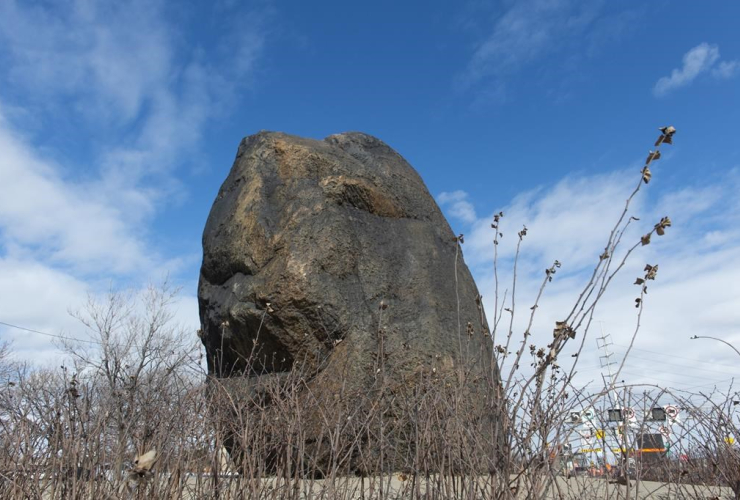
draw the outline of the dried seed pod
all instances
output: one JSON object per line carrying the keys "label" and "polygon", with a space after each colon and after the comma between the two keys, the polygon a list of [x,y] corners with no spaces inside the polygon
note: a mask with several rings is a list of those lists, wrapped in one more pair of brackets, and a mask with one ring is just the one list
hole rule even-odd
{"label": "dried seed pod", "polygon": [[650,170],[648,166],[645,166],[642,170],[642,179],[644,182],[646,184],[650,182],[652,175]]}

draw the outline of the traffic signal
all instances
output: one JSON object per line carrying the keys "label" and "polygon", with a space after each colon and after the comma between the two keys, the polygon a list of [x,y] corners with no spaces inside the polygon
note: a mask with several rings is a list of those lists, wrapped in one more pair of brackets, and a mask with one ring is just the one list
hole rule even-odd
{"label": "traffic signal", "polygon": [[651,409],[650,418],[651,421],[665,421],[666,419],[666,413],[663,407],[655,407]]}
{"label": "traffic signal", "polygon": [[623,419],[622,414],[622,410],[620,409],[608,409],[607,412],[607,418],[609,422],[621,422]]}

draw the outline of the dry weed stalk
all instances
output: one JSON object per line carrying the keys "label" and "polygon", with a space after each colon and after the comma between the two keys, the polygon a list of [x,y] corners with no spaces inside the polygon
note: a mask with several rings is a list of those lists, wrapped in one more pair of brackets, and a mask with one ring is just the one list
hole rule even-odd
{"label": "dry weed stalk", "polygon": [[[41,370],[14,366],[11,375],[5,372],[0,407],[3,446],[0,450],[0,497],[9,498],[115,498],[130,485],[132,494],[151,498],[352,499],[430,498],[439,499],[583,498],[603,490],[637,495],[641,475],[634,483],[593,485],[564,481],[561,458],[571,433],[565,419],[575,409],[594,408],[618,387],[608,386],[598,395],[588,395],[571,383],[599,301],[633,252],[672,225],[666,216],[624,250],[627,229],[639,220],[629,215],[631,203],[642,187],[652,180],[651,164],[660,158],[660,145],[672,143],[675,128],[664,127],[592,271],[570,310],[554,325],[552,342],[542,347],[531,342],[534,320],[545,291],[562,265],[558,260],[545,270],[536,298],[527,311],[522,336],[516,332],[518,262],[528,231],[526,227],[519,231],[510,290],[500,291],[498,246],[503,236],[503,212],[493,220],[495,292],[491,332],[464,331],[457,315],[460,353],[470,349],[472,335],[490,335],[494,343],[493,360],[506,376],[502,381],[493,370],[483,376],[461,364],[450,369],[434,366],[403,380],[392,380],[385,372],[386,356],[403,354],[388,351],[383,323],[384,302],[378,308],[376,378],[371,390],[357,391],[340,379],[336,391],[318,395],[309,391],[306,381],[313,373],[297,361],[291,372],[277,376],[252,377],[267,365],[254,354],[244,361],[244,376],[220,378],[203,374],[197,348],[185,333],[173,328],[170,307],[174,292],[168,288],[150,289],[142,308],[115,292],[105,303],[91,302],[79,317],[98,344],[94,349],[71,343],[64,344],[75,361],[72,368]],[[633,342],[639,328],[647,282],[655,279],[658,265],[649,265],[635,283],[641,287]],[[728,428],[716,409],[698,418],[689,433],[708,433],[712,425]],[[681,485],[687,475],[670,464],[657,477]],[[719,463],[735,464],[733,456],[717,448],[705,452]],[[575,342],[576,357],[561,359],[564,348]],[[125,460],[137,450],[150,450],[128,466]],[[454,265],[456,270],[464,238],[459,235]],[[224,460],[223,447],[232,451],[231,460]],[[482,298],[478,298],[479,311],[484,316]]]}

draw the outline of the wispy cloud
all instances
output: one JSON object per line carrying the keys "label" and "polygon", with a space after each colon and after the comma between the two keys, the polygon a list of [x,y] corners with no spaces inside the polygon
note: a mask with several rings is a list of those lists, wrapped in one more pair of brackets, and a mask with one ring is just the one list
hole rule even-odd
{"label": "wispy cloud", "polygon": [[[0,297],[17,296],[18,304],[0,303],[0,317],[11,317],[22,325],[54,332],[67,324],[66,307],[73,306],[87,292],[101,290],[120,279],[120,285],[139,284],[179,269],[183,256],[162,255],[151,237],[158,211],[188,195],[181,178],[201,146],[203,133],[210,122],[228,112],[250,82],[265,45],[268,10],[250,11],[238,5],[221,5],[217,38],[186,45],[164,1],[103,2],[75,1],[70,5],[30,4],[13,1],[0,2],[0,77],[3,87],[0,97],[0,267],[25,277],[21,280],[0,280]],[[14,117],[37,116],[32,130],[26,130]]]}
{"label": "wispy cloud", "polygon": [[[625,171],[599,175],[571,175],[552,185],[543,186],[521,193],[505,206],[499,208],[506,214],[501,229],[507,242],[500,245],[499,252],[503,258],[512,258],[515,250],[511,243],[516,237],[516,233],[526,225],[528,229],[526,241],[528,264],[540,266],[548,261],[560,260],[567,263],[566,269],[579,270],[591,264],[593,258],[603,251],[603,237],[607,222],[616,218],[622,208],[614,203],[615,199],[623,198],[625,192],[634,184]],[[490,265],[492,232],[490,225],[493,214],[471,223],[472,228],[466,236],[466,258],[476,265]],[[635,207],[639,209],[640,200],[636,200]]]}
{"label": "wispy cloud", "polygon": [[[94,155],[81,159],[82,165],[54,160],[51,151],[43,157],[33,151],[45,147],[43,139],[24,138],[0,113],[0,176],[3,180],[0,207],[0,226],[5,244],[30,245],[39,257],[74,267],[122,274],[149,268],[156,260],[156,250],[146,248],[146,221],[169,196],[183,188],[169,172],[183,164],[198,147],[206,123],[237,90],[226,81],[237,81],[251,71],[264,43],[259,24],[246,23],[225,32],[239,61],[221,60],[218,66],[199,55],[202,49],[178,47],[172,27],[167,23],[161,3],[135,2],[125,5],[112,2],[95,3],[79,1],[70,9],[52,10],[5,1],[0,8],[0,35],[8,39],[7,79],[31,91],[22,95],[23,101],[42,101],[67,113],[84,115],[91,125],[85,140],[60,153],[59,158],[93,144]],[[42,20],[45,30],[32,29]],[[100,127],[109,129],[108,133],[95,134]],[[89,174],[84,176],[73,175],[79,169]],[[64,106],[70,98],[74,105]]]}
{"label": "wispy cloud", "polygon": [[[56,367],[60,361],[60,354],[56,347],[60,336],[81,339],[89,338],[87,328],[71,315],[70,311],[78,310],[84,307],[89,294],[104,293],[112,283],[102,275],[99,281],[78,279],[69,273],[23,255],[0,256],[0,295],[3,299],[0,303],[0,321],[53,335],[49,336],[0,325],[0,340],[10,342],[17,359],[39,365],[51,364]],[[192,294],[182,293],[173,305],[174,322],[195,331],[198,324],[197,300]],[[163,276],[151,276],[155,285]],[[143,287],[147,283],[139,282],[134,287]]]}
{"label": "wispy cloud", "polygon": [[737,75],[740,71],[740,61],[736,60],[731,61],[723,61],[718,64],[712,71],[712,76],[719,79],[729,79]]}
{"label": "wispy cloud", "polygon": [[[159,1],[107,2],[90,2],[79,0],[70,8],[32,7],[12,1],[0,5],[0,38],[5,40],[7,67],[5,76],[9,84],[21,89],[16,95],[46,111],[64,112],[86,118],[95,140],[108,141],[98,161],[102,166],[102,176],[118,176],[131,184],[147,176],[160,174],[180,164],[197,146],[207,120],[223,112],[250,76],[256,62],[264,47],[266,13],[240,10],[224,13],[225,25],[216,27],[222,36],[212,47],[184,46],[175,26],[168,22],[167,5]],[[43,31],[34,28],[40,23],[46,27]]]}
{"label": "wispy cloud", "polygon": [[477,220],[476,212],[473,205],[468,199],[467,193],[461,190],[458,190],[453,192],[442,192],[437,196],[437,200],[440,205],[447,208],[447,213],[452,217],[460,220],[465,223],[471,223]]}
{"label": "wispy cloud", "polygon": [[[740,187],[740,170],[729,170],[719,182],[665,190],[656,197],[652,183],[632,205],[630,213],[640,218],[625,235],[625,243],[632,244],[662,216],[669,215],[674,222],[665,237],[655,237],[650,245],[638,248],[604,297],[595,315],[617,344],[627,346],[636,324],[634,301],[640,291],[632,284],[646,263],[661,265],[657,280],[650,285],[637,344],[639,348],[663,353],[667,359],[674,355],[728,364],[735,363],[731,355],[711,343],[699,344],[688,339],[692,334],[722,336],[729,341],[740,341],[733,329],[740,319],[740,314],[734,304],[740,301],[740,289],[734,285],[740,278],[740,204],[734,194]],[[542,347],[551,341],[553,324],[571,308],[604,247],[608,233],[623,207],[623,201],[636,184],[639,167],[605,174],[570,176],[550,186],[543,186],[520,195],[500,209],[505,213],[499,229],[504,235],[499,246],[499,299],[512,292],[512,266],[518,232],[525,223],[529,231],[523,242],[519,263],[516,301],[519,312],[514,325],[515,338],[520,338],[545,270],[557,259],[562,265],[537,309],[531,342]],[[465,259],[471,266],[486,304],[489,319],[494,317],[493,232],[491,214],[466,224]],[[663,369],[660,382],[652,378],[656,372],[635,358],[627,363],[628,371],[620,377],[633,382],[655,382],[685,388],[705,376],[700,371]],[[591,332],[580,361],[580,384],[598,376],[598,355],[594,339],[601,334],[598,324]],[[455,192],[454,199],[465,200],[464,193]],[[443,205],[454,222],[451,205]],[[661,178],[658,170],[654,183]]]}
{"label": "wispy cloud", "polygon": [[[75,1],[73,9],[33,7],[11,1],[0,6],[0,36],[7,40],[5,79],[27,91],[17,93],[21,102],[50,107],[46,111],[83,115],[91,128],[56,159],[42,138],[26,137],[4,118],[0,106],[0,174],[3,195],[0,204],[0,223],[4,244],[31,245],[54,262],[81,267],[124,273],[143,268],[156,259],[156,251],[146,248],[146,221],[180,184],[170,171],[183,165],[198,146],[205,126],[238,91],[234,83],[250,74],[265,42],[257,14],[223,33],[237,60],[232,61],[217,52],[211,59],[203,56],[201,47],[182,48],[160,2],[138,2],[127,3]],[[63,158],[87,148],[93,152],[73,163]],[[0,94],[0,105],[7,100]],[[33,28],[41,22],[43,30]]]}
{"label": "wispy cloud", "polygon": [[670,75],[662,77],[657,81],[652,92],[658,97],[662,97],[679,88],[690,85],[696,78],[705,73],[710,73],[714,78],[725,79],[735,76],[740,65],[740,61],[723,61],[717,64],[720,58],[720,53],[717,45],[709,44],[704,42],[691,49],[683,56],[682,67],[673,69]]}
{"label": "wispy cloud", "polygon": [[484,87],[492,89],[496,97],[503,95],[505,85],[502,78],[515,72],[529,64],[552,52],[559,50],[586,31],[598,16],[603,5],[601,1],[583,3],[571,0],[525,0],[515,2],[502,14],[495,19],[492,26],[486,30],[487,34],[478,44],[460,80],[462,87],[469,87],[486,80]]}
{"label": "wispy cloud", "polygon": [[51,159],[39,156],[31,145],[11,129],[0,113],[0,203],[0,238],[9,253],[23,253],[55,265],[59,265],[84,273],[104,269],[110,273],[128,273],[148,268],[157,257],[145,250],[145,244],[135,228],[136,214],[131,219],[126,213],[139,214],[148,207],[148,203],[130,204],[130,213],[102,198],[82,183],[66,178],[61,174],[62,168]]}
{"label": "wispy cloud", "polygon": [[[69,8],[54,9],[50,7],[32,6],[11,0],[0,7],[0,35],[4,38],[11,63],[8,69],[8,77],[11,82],[25,85],[40,99],[62,95],[82,101],[78,111],[94,113],[96,121],[105,116],[114,121],[133,119],[139,112],[141,107],[170,75],[172,55],[168,33],[160,19],[161,5],[157,2],[133,2],[125,5],[112,2],[73,2]],[[40,25],[45,26],[41,31],[36,27]]]}
{"label": "wispy cloud", "polygon": [[[0,257],[0,293],[4,299],[0,302],[0,321],[56,335],[79,331],[78,326],[67,312],[69,307],[83,304],[90,285],[65,272],[57,270],[34,259],[20,255]],[[20,359],[43,363],[50,361],[58,354],[52,344],[52,338],[42,335],[6,327],[0,324],[1,340],[12,343],[13,349]]]}

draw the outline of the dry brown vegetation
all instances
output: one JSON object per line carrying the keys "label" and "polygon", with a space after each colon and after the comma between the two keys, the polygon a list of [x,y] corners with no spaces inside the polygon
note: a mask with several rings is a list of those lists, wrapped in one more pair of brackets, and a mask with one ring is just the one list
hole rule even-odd
{"label": "dry brown vegetation", "polygon": [[[730,438],[738,441],[737,393],[711,394],[672,393],[671,398],[687,410],[691,418],[677,428],[680,449],[649,462],[638,459],[632,472],[627,452],[612,474],[591,482],[563,479],[569,473],[562,460],[574,430],[567,422],[570,411],[594,408],[600,416],[613,393],[633,406],[652,407],[667,395],[659,389],[607,387],[600,394],[586,394],[572,384],[579,357],[559,358],[566,344],[582,352],[598,302],[632,253],[672,224],[666,216],[637,241],[622,249],[627,228],[638,220],[630,216],[630,203],[652,176],[649,166],[660,154],[651,152],[619,219],[613,227],[592,274],[572,306],[554,326],[552,343],[544,347],[531,344],[530,332],[543,292],[561,266],[557,261],[545,271],[536,301],[525,306],[526,329],[515,333],[517,259],[528,229],[519,231],[511,292],[495,293],[490,334],[503,379],[472,374],[463,366],[423,369],[408,381],[386,380],[382,366],[387,354],[383,349],[382,304],[378,309],[378,370],[373,389],[356,393],[338,381],[337,391],[318,397],[306,389],[308,374],[297,363],[290,373],[269,377],[212,378],[203,372],[200,346],[195,336],[173,326],[171,306],[175,291],[166,286],[152,288],[140,297],[113,292],[102,303],[92,300],[76,315],[89,332],[89,343],[66,339],[61,344],[70,357],[61,368],[39,369],[12,361],[7,345],[0,349],[0,498],[54,499],[155,498],[335,499],[366,498],[499,499],[516,498],[640,498],[648,493],[642,479],[664,482],[663,494],[675,499],[728,494],[740,498],[740,457]],[[658,265],[648,265],[637,281],[636,335],[645,298],[645,283],[656,278]],[[502,236],[503,213],[493,218],[494,253]],[[664,128],[655,146],[671,143],[674,129]],[[476,332],[464,332],[459,347],[466,350],[465,338]]]}

